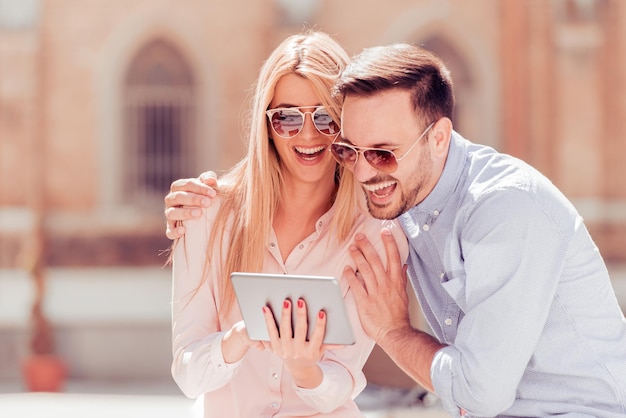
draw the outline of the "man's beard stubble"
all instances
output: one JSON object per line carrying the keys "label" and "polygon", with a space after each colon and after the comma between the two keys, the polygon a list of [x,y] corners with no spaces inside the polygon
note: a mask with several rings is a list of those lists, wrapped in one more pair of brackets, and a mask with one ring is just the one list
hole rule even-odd
{"label": "man's beard stubble", "polygon": [[[367,192],[364,190],[366,200],[369,214],[375,218],[383,220],[392,220],[407,212],[413,207],[420,203],[417,197],[432,174],[432,166],[433,164],[428,147],[424,147],[418,163],[417,170],[410,176],[405,184],[401,183],[398,179],[388,175],[387,178],[376,178],[372,183],[384,181],[390,178],[396,181],[396,188],[393,193],[400,192],[400,199],[396,205],[393,201],[383,206],[377,205],[370,200]],[[407,195],[404,191],[408,191]]]}

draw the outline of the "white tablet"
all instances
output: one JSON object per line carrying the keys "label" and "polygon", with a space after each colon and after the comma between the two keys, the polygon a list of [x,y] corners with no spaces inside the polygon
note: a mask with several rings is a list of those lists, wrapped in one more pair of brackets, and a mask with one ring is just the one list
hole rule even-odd
{"label": "white tablet", "polygon": [[[347,314],[339,283],[335,277],[255,273],[247,273],[235,272],[231,274],[231,279],[244,322],[251,339],[269,341],[269,337],[262,307],[267,305],[272,311],[276,320],[280,322],[282,311],[282,304],[285,299],[290,299],[294,307],[299,298],[304,299],[307,307],[307,313],[309,326],[307,339],[310,337],[319,311],[324,310],[327,316],[327,322],[324,343],[350,345],[355,343],[352,327]],[[292,324],[295,320],[295,309],[292,309]]]}

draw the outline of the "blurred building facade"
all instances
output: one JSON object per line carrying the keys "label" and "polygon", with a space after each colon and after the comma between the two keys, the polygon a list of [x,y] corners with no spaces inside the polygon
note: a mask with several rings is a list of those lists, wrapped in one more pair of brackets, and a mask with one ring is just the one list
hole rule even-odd
{"label": "blurred building facade", "polygon": [[[0,0],[0,272],[0,379],[18,376],[16,361],[24,349],[29,301],[28,267],[38,253],[32,247],[39,237],[45,243],[41,255],[49,277],[48,309],[57,334],[57,349],[69,359],[71,373],[77,377],[167,376],[169,372],[169,270],[163,267],[169,242],[164,236],[163,199],[172,179],[195,176],[206,169],[221,171],[238,161],[244,149],[243,132],[250,92],[263,59],[286,36],[306,28],[322,29],[335,37],[351,55],[369,46],[402,41],[421,44],[439,54],[452,70],[457,101],[454,127],[468,139],[520,157],[544,172],[576,204],[607,262],[626,264],[626,2],[619,0],[390,0],[371,6],[360,1],[302,0]],[[88,353],[99,353],[97,362]]]}

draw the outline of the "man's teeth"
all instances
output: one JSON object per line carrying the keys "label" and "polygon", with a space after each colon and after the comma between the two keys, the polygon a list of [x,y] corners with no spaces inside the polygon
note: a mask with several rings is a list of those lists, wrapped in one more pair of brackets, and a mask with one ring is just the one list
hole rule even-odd
{"label": "man's teeth", "polygon": [[364,183],[363,188],[370,192],[375,193],[381,190],[391,186],[395,185],[396,181],[386,181],[388,182],[384,182],[373,184],[365,184]]}
{"label": "man's teeth", "polygon": [[298,153],[310,155],[318,153],[326,148],[325,146],[318,146],[320,147],[311,148],[307,148],[295,147],[295,149]]}

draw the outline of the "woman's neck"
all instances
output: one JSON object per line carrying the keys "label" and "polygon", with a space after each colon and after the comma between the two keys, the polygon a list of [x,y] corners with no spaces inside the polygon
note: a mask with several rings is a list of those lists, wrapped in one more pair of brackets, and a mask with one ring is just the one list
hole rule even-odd
{"label": "woman's neck", "polygon": [[334,181],[323,183],[307,183],[301,184],[295,187],[291,185],[286,186],[282,192],[282,198],[278,205],[277,212],[281,212],[285,215],[290,216],[294,216],[299,222],[304,218],[314,218],[314,221],[330,209],[334,201],[337,187]]}
{"label": "woman's neck", "polygon": [[333,178],[332,182],[324,183],[308,183],[297,185],[286,185],[276,211],[273,223],[273,227],[276,234],[282,257],[284,261],[296,245],[315,231],[315,225],[318,219],[329,210],[334,202],[336,191],[336,186]]}

